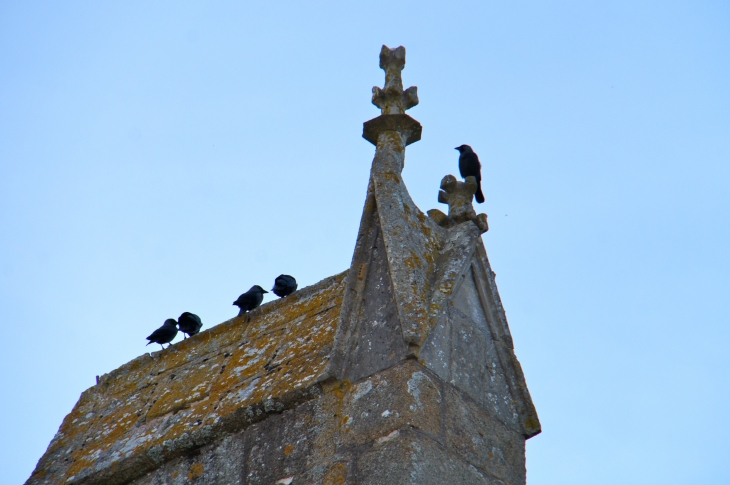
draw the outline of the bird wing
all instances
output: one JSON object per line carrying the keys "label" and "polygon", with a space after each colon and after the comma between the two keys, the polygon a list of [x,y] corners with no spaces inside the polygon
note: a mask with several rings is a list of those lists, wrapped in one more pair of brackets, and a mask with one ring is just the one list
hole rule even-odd
{"label": "bird wing", "polygon": [[255,302],[254,295],[249,292],[240,295],[234,304],[248,304],[253,303]]}
{"label": "bird wing", "polygon": [[160,339],[164,334],[166,329],[163,327],[156,329],[151,335],[147,337],[147,340],[154,341],[156,341]]}

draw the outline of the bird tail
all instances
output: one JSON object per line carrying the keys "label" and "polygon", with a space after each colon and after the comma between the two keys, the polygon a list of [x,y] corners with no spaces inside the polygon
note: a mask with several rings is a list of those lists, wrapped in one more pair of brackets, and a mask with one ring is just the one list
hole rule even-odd
{"label": "bird tail", "polygon": [[475,196],[476,201],[481,204],[485,201],[485,198],[482,191],[481,187],[481,183],[479,183]]}
{"label": "bird tail", "polygon": [[152,343],[154,342],[150,341],[149,341],[147,345],[146,343],[146,346],[151,344]]}

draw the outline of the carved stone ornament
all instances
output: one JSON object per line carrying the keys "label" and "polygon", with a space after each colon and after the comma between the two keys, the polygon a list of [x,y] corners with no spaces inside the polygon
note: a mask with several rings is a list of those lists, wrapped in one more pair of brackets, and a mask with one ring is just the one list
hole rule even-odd
{"label": "carved stone ornament", "polygon": [[384,88],[373,87],[372,103],[381,109],[381,115],[364,123],[363,132],[363,137],[377,146],[378,135],[387,131],[399,132],[403,139],[406,146],[421,139],[422,126],[404,112],[419,103],[416,86],[412,86],[404,91],[401,73],[405,65],[405,48],[401,46],[392,50],[383,44],[380,54],[380,66],[385,72],[386,76]]}
{"label": "carved stone ornament", "polygon": [[441,189],[438,196],[438,202],[449,205],[449,212],[448,216],[436,208],[428,211],[428,215],[441,226],[448,228],[467,221],[473,221],[481,231],[483,233],[488,231],[487,214],[481,214],[477,215],[473,207],[472,200],[477,188],[476,178],[472,176],[467,177],[465,182],[458,181],[454,175],[446,175],[441,182]]}

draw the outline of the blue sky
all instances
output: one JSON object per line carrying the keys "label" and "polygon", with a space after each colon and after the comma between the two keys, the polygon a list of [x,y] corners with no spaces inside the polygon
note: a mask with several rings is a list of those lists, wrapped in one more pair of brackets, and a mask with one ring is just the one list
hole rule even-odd
{"label": "blue sky", "polygon": [[190,310],[202,316],[206,329],[237,314],[230,302],[253,284],[270,285],[279,273],[293,273],[304,287],[349,267],[374,148],[361,137],[362,122],[379,115],[370,102],[370,87],[384,84],[377,57],[382,44],[408,48],[404,84],[418,86],[421,104],[409,112],[423,124],[423,140],[408,148],[404,178],[422,211],[435,207],[440,178],[457,171],[455,146],[468,142],[481,157],[490,230],[484,237],[526,377],[545,431],[527,443],[529,484],[728,484],[728,352],[730,301],[730,6],[725,2],[370,2],[354,6],[341,2],[0,2],[0,306],[4,328],[0,347],[0,462],[4,483],[23,483],[80,394],[100,375],[147,351],[145,337],[166,319]]}

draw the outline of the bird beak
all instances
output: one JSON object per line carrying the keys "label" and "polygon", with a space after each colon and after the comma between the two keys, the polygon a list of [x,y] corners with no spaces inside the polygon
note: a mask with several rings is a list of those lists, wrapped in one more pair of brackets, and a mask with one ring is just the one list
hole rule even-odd
{"label": "bird beak", "polygon": [[270,293],[268,291],[264,290],[262,291],[265,293]]}
{"label": "bird beak", "polygon": [[457,147],[453,149],[458,150],[459,150],[459,147]]}

